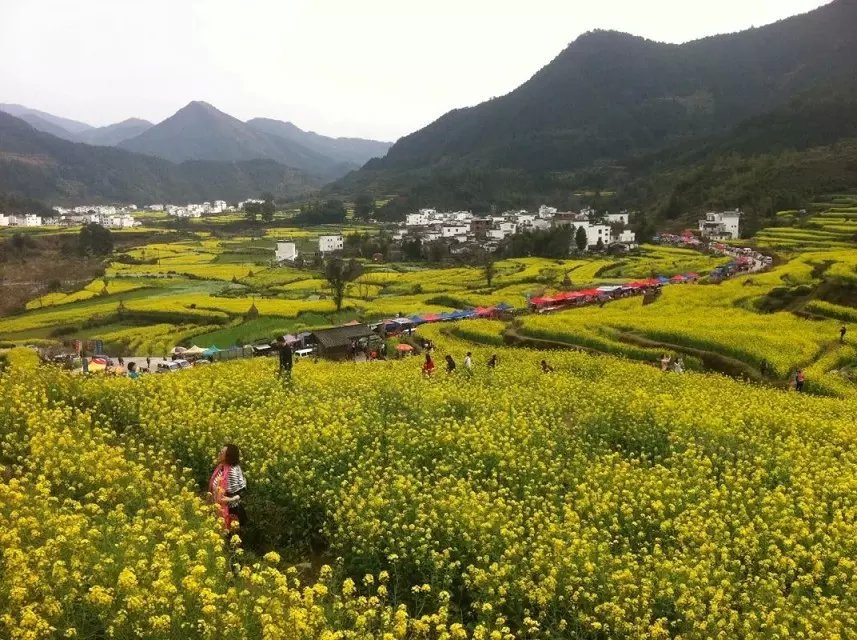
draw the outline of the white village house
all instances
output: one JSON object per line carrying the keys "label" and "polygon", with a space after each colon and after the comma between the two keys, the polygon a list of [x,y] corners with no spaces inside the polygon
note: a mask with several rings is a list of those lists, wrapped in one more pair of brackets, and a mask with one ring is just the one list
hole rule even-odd
{"label": "white village house", "polygon": [[298,251],[294,242],[277,242],[275,257],[276,262],[295,261],[298,255]]}
{"label": "white village house", "polygon": [[0,214],[0,227],[3,227],[10,226],[11,222],[11,220],[10,216],[6,215]]}
{"label": "white village house", "polygon": [[732,211],[716,212],[707,212],[705,219],[699,220],[699,230],[702,236],[710,239],[719,240],[737,239],[739,235],[740,220],[743,214],[741,210],[736,209]]}
{"label": "white village house", "polygon": [[343,235],[321,235],[318,240],[319,252],[322,254],[335,251],[341,251],[344,246]]}

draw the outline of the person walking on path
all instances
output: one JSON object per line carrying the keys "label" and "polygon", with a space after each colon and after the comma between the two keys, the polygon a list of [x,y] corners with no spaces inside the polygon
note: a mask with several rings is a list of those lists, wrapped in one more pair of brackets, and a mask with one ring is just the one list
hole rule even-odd
{"label": "person walking on path", "polygon": [[247,484],[240,465],[240,448],[234,444],[226,444],[219,453],[217,463],[209,481],[209,491],[221,517],[224,528],[227,532],[236,527],[245,526],[247,522],[245,509],[241,503],[241,497],[247,488]]}
{"label": "person walking on path", "polygon": [[451,355],[447,354],[445,357],[446,365],[446,372],[448,375],[454,373],[456,366],[456,364],[454,360]]}
{"label": "person walking on path", "polygon": [[422,368],[422,372],[425,377],[429,377],[433,374],[435,367],[434,363],[431,357],[430,353],[426,352],[424,364]]}
{"label": "person walking on path", "polygon": [[88,357],[84,356],[82,358],[82,373],[84,374],[88,374],[89,370],[89,362]]}
{"label": "person walking on path", "polygon": [[805,380],[805,375],[803,369],[798,369],[795,376],[795,390],[799,393],[803,391]]}
{"label": "person walking on path", "polygon": [[845,336],[847,332],[847,329],[845,325],[842,325],[839,331],[840,339],[840,343],[844,345],[845,340]]}
{"label": "person walking on path", "polygon": [[472,359],[472,353],[467,351],[464,361],[464,367],[466,371],[469,375],[472,375],[472,366],[473,368]]}
{"label": "person walking on path", "polygon": [[277,340],[279,355],[279,375],[283,377],[290,378],[293,365],[293,353],[290,345],[286,342],[284,337],[280,336]]}
{"label": "person walking on path", "polygon": [[150,371],[151,371],[151,357],[147,355],[146,360],[147,370]]}

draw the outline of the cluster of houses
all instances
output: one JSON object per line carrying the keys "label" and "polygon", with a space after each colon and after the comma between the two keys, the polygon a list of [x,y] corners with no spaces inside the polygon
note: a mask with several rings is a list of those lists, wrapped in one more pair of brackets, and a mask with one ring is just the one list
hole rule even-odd
{"label": "cluster of houses", "polygon": [[[344,246],[344,238],[342,234],[330,234],[318,236],[318,253],[323,256],[327,254],[338,252],[343,250]],[[298,258],[299,251],[295,242],[291,241],[281,241],[277,243],[274,260],[276,263],[293,262]]]}
{"label": "cluster of houses", "polygon": [[541,230],[570,226],[575,234],[581,228],[586,232],[587,248],[605,248],[619,244],[632,249],[636,243],[635,233],[625,228],[629,223],[631,214],[627,212],[600,214],[593,209],[588,208],[578,212],[560,212],[554,207],[543,205],[534,213],[522,210],[489,216],[476,216],[468,211],[440,212],[434,209],[422,209],[418,212],[409,214],[394,235],[394,239],[402,241],[418,237],[424,242],[443,240],[460,244],[477,244],[488,250],[496,249],[500,242],[509,236],[526,231]]}
{"label": "cluster of houses", "polygon": [[212,202],[207,201],[202,203],[189,203],[185,205],[161,204],[153,204],[146,208],[151,211],[165,211],[169,216],[179,218],[200,218],[204,215],[215,215],[223,213],[237,211],[236,207],[229,205],[224,200],[216,200]]}
{"label": "cluster of houses", "polygon": [[90,206],[78,206],[71,208],[53,207],[54,215],[48,216],[41,216],[37,214],[4,215],[0,213],[0,227],[12,226],[27,227],[56,226],[77,226],[94,222],[108,228],[129,228],[140,225],[130,213],[137,210],[136,205],[131,205],[120,207],[109,205],[92,205]]}

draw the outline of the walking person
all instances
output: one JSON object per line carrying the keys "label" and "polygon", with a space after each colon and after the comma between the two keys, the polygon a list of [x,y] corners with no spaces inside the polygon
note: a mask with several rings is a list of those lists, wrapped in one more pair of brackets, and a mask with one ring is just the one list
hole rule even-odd
{"label": "walking person", "polygon": [[472,353],[467,351],[464,361],[464,367],[466,371],[469,375],[472,375],[472,366],[473,368],[472,359]]}
{"label": "walking person", "polygon": [[225,530],[229,531],[237,527],[246,526],[246,513],[240,499],[247,488],[247,484],[240,465],[240,448],[234,444],[226,444],[219,453],[217,463],[209,481],[209,490],[216,505]]}
{"label": "walking person", "polygon": [[422,368],[422,372],[425,377],[431,377],[435,369],[435,365],[431,357],[430,353],[426,352],[424,364]]}
{"label": "walking person", "polygon": [[498,361],[498,357],[496,354],[492,354],[487,363],[488,368],[491,369],[495,369],[497,365]]}
{"label": "walking person", "polygon": [[841,344],[844,344],[845,340],[845,336],[847,332],[847,327],[843,324],[840,329],[839,332],[840,338],[839,340]]}
{"label": "walking person", "polygon": [[290,378],[293,365],[293,352],[290,345],[286,342],[284,337],[280,336],[277,340],[277,346],[279,353],[279,374],[281,377]]}
{"label": "walking person", "polygon": [[82,358],[82,373],[84,374],[88,374],[89,372],[89,361],[88,357],[84,356]]}
{"label": "walking person", "polygon": [[151,371],[151,357],[147,355],[146,359],[147,371]]}
{"label": "walking person", "polygon": [[447,354],[445,357],[446,365],[446,372],[448,375],[454,373],[456,366],[456,364],[454,360],[451,355]]}

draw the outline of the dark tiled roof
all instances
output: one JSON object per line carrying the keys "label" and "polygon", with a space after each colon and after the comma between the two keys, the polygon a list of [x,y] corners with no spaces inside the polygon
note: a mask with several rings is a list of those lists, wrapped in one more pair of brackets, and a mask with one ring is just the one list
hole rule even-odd
{"label": "dark tiled roof", "polygon": [[356,325],[349,325],[325,329],[319,329],[311,332],[312,335],[323,348],[333,348],[350,345],[351,340],[372,335],[372,332],[366,324],[358,324]]}

